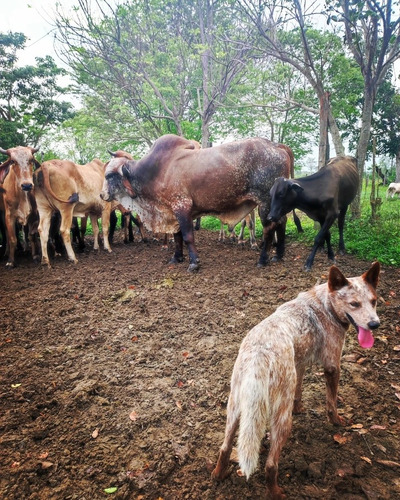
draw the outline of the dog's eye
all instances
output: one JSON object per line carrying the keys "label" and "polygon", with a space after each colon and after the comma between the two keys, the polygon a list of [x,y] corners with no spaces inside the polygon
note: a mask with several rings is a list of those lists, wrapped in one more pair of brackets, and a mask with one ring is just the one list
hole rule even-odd
{"label": "dog's eye", "polygon": [[371,301],[372,306],[375,307],[377,303],[377,300],[375,299]]}
{"label": "dog's eye", "polygon": [[361,307],[361,304],[359,302],[355,301],[354,301],[350,303],[351,306],[355,308],[357,308]]}

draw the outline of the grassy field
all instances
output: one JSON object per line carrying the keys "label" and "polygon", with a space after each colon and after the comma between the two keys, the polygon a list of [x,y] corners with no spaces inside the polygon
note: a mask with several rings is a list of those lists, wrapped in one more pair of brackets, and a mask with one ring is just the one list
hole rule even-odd
{"label": "grassy field", "polygon": [[[372,261],[377,259],[385,265],[400,267],[400,200],[397,196],[393,199],[386,200],[386,187],[379,186],[378,195],[382,201],[375,220],[371,220],[370,187],[364,188],[361,197],[361,218],[353,219],[349,209],[346,219],[344,234],[344,238],[347,252],[354,254],[363,259]],[[303,234],[298,234],[292,218],[289,214],[286,234],[289,239],[301,241],[310,246],[316,234],[313,221],[304,214],[298,212],[304,230]],[[202,227],[214,230],[220,230],[220,221],[212,217],[203,217],[202,222]],[[336,222],[331,230],[333,248],[337,252],[338,242],[338,230]],[[258,217],[256,230],[257,238],[262,238],[262,227]],[[240,231],[237,225],[236,232]],[[246,229],[246,237],[249,234]]]}

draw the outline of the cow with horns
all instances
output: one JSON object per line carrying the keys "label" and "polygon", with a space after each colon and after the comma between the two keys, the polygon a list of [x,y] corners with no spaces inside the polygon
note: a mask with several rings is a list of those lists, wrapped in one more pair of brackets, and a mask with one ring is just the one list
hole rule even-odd
{"label": "cow with horns", "polygon": [[125,207],[136,211],[147,228],[154,232],[170,232],[174,233],[175,251],[171,263],[183,262],[183,242],[187,245],[189,256],[189,271],[199,270],[200,260],[194,240],[193,219],[205,215],[214,215],[225,223],[233,225],[240,221],[258,205],[260,217],[263,227],[263,243],[258,265],[267,265],[267,250],[271,246],[274,229],[277,235],[277,258],[283,257],[286,216],[274,224],[267,219],[270,201],[269,191],[275,179],[280,176],[289,177],[293,167],[293,154],[287,146],[261,138],[251,138],[202,149],[198,143],[173,134],[167,134],[156,140],[147,155],[136,161],[117,156],[110,160],[105,169],[105,180],[101,197],[107,201],[116,200]]}
{"label": "cow with horns", "polygon": [[17,146],[5,150],[0,147],[0,153],[8,156],[8,159],[0,165],[0,216],[4,215],[4,223],[6,230],[7,246],[8,258],[6,266],[11,267],[15,267],[15,252],[17,245],[16,223],[29,227],[29,237],[32,253],[34,260],[40,256],[36,253],[36,245],[34,241],[34,233],[36,232],[37,216],[35,199],[33,193],[33,169],[41,166],[33,155],[40,149],[31,147]]}

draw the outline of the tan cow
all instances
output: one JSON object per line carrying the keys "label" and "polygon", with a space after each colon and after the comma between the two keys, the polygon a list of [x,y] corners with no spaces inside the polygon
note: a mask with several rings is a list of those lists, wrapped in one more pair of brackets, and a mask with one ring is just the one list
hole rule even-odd
{"label": "tan cow", "polygon": [[81,217],[90,216],[94,237],[94,249],[99,250],[98,236],[99,236],[98,218],[102,219],[102,231],[105,250],[111,252],[108,236],[110,220],[111,204],[102,200],[100,194],[104,179],[104,164],[98,158],[85,165],[79,165],[67,160],[56,159],[44,162],[34,174],[35,195],[40,218],[39,229],[42,252],[42,264],[46,264],[50,267],[47,248],[51,218],[52,214],[58,210],[61,215],[61,222],[60,231],[66,250],[68,258],[71,262],[78,263],[71,244],[70,231],[73,216]]}
{"label": "tan cow", "polygon": [[[6,266],[15,267],[15,251],[17,244],[16,223],[20,223],[23,227],[30,222],[30,218],[35,217],[35,202],[33,194],[33,170],[34,166],[39,167],[39,162],[35,159],[34,154],[39,148],[18,146],[5,150],[0,148],[0,152],[8,156],[8,158],[4,163],[0,165],[0,212],[4,212],[4,217],[7,236],[7,248],[8,258]],[[33,235],[31,230],[29,233],[33,258],[39,258],[36,254],[36,247],[33,243]]]}

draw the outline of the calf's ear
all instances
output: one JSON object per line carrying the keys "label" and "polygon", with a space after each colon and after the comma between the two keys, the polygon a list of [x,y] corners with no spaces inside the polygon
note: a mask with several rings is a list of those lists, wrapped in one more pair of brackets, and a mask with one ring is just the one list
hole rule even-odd
{"label": "calf's ear", "polygon": [[330,271],[329,269],[328,285],[329,291],[333,292],[334,291],[338,290],[349,284],[348,280],[345,277],[339,269],[335,266],[331,266]]}
{"label": "calf's ear", "polygon": [[305,189],[297,183],[295,182],[291,182],[290,185],[291,189],[295,190],[294,191],[299,193],[303,191]]}
{"label": "calf's ear", "polygon": [[379,281],[380,267],[380,263],[377,261],[372,264],[371,268],[362,275],[362,278],[368,283],[375,289],[376,289]]}

